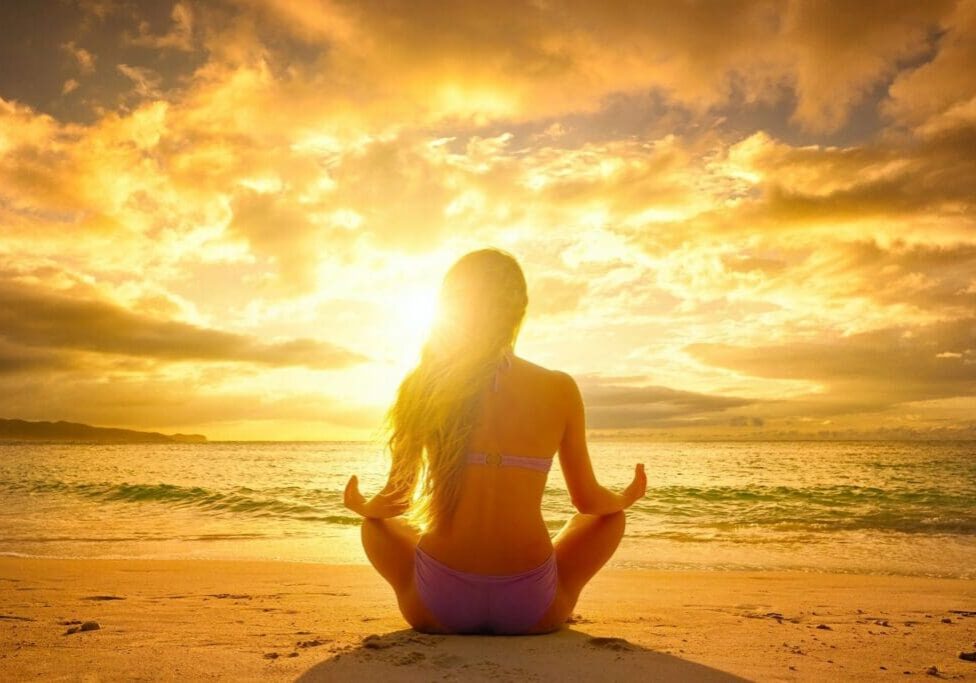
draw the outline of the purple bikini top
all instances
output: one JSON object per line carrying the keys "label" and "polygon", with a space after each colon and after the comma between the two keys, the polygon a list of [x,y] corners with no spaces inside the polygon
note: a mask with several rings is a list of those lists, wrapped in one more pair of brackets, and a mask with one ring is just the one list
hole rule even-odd
{"label": "purple bikini top", "polygon": [[[467,458],[468,463],[481,465],[518,467],[547,473],[551,468],[553,458],[544,458],[502,454],[497,452],[469,452]],[[510,369],[512,365],[512,353],[509,349],[502,356],[495,373],[492,388],[495,393],[499,388],[499,377],[502,371]]]}
{"label": "purple bikini top", "polygon": [[474,464],[497,466],[505,466],[520,467],[547,473],[551,468],[552,464],[552,458],[533,457],[503,454],[495,452],[472,452],[467,455],[467,463]]}

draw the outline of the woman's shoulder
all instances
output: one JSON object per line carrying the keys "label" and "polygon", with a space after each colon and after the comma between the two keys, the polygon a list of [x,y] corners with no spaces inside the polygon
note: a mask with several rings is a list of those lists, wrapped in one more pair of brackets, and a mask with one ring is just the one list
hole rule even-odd
{"label": "woman's shoulder", "polygon": [[567,373],[559,370],[547,368],[520,357],[514,357],[514,363],[526,376],[534,381],[560,393],[574,393],[578,391],[575,380]]}

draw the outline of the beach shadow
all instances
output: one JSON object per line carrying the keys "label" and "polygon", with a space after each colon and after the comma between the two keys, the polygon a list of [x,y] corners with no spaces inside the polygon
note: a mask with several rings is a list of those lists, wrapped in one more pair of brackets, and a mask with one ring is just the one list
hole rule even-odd
{"label": "beach shadow", "polygon": [[639,646],[619,638],[596,637],[574,629],[564,629],[556,633],[536,636],[455,636],[427,635],[407,629],[380,635],[367,636],[361,643],[314,665],[298,677],[298,683],[358,680],[419,681],[500,681],[598,680],[602,681],[671,680],[731,683],[748,680],[723,671]]}

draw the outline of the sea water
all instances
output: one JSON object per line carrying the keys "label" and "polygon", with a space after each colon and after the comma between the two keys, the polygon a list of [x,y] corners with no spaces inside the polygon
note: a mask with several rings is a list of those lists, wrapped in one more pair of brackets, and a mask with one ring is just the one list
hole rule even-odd
{"label": "sea water", "polygon": [[[667,569],[728,569],[830,571],[976,578],[976,442],[800,442],[674,443],[595,441],[589,448],[600,483],[619,489],[629,483],[635,462],[647,464],[648,495],[629,510],[626,534],[610,566]],[[342,489],[350,474],[358,474],[366,495],[381,487],[388,464],[379,445],[372,443],[250,443],[163,444],[159,445],[0,444],[0,554],[52,557],[115,558],[220,558],[345,563],[367,562],[358,540],[358,518],[342,507]],[[574,513],[557,460],[548,480],[543,511],[553,535]]]}

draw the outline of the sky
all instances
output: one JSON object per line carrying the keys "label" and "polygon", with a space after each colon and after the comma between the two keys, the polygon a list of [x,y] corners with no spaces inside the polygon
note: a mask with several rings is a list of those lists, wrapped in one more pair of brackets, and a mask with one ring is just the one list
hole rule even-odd
{"label": "sky", "polygon": [[212,439],[371,439],[382,435],[383,416],[403,375],[416,361],[443,273],[462,253],[491,245],[513,253],[526,271],[530,303],[516,352],[534,363],[572,373],[583,391],[591,434],[616,438],[976,438],[976,1],[491,2],[49,0],[0,3],[0,417],[200,433]]}

